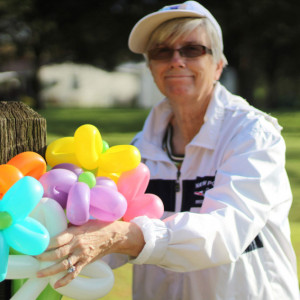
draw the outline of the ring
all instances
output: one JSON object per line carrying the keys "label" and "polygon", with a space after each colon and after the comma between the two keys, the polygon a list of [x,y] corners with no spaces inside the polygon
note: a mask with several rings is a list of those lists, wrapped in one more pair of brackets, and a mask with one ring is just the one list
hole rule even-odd
{"label": "ring", "polygon": [[73,263],[71,263],[69,258],[67,258],[67,259],[69,266],[68,270],[66,271],[69,273],[75,272],[76,268],[76,267],[71,264]]}

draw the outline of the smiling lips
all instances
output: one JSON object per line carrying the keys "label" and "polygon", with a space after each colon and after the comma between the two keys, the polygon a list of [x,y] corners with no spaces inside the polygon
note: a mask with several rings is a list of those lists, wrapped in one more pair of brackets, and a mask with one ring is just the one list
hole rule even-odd
{"label": "smiling lips", "polygon": [[188,74],[168,74],[164,77],[167,79],[174,79],[172,78],[176,79],[180,79],[183,78],[192,77],[192,75]]}

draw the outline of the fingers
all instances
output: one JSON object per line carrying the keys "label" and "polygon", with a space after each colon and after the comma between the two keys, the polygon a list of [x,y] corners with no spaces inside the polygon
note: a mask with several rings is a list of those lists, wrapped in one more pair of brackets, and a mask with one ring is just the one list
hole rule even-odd
{"label": "fingers", "polygon": [[50,242],[47,249],[48,250],[54,249],[62,246],[67,244],[72,240],[74,236],[71,232],[67,231],[64,231],[64,232],[50,239]]}
{"label": "fingers", "polygon": [[38,260],[45,261],[51,261],[61,259],[67,256],[71,251],[72,246],[71,244],[67,244],[63,246],[55,249],[53,250],[46,251],[43,253],[37,256],[35,256]]}
{"label": "fingers", "polygon": [[67,273],[65,276],[60,279],[54,284],[54,288],[56,289],[66,285],[71,282],[74,278],[78,276],[81,271],[86,264],[87,263],[79,262],[74,265],[75,269],[74,272]]}
{"label": "fingers", "polygon": [[[37,272],[37,277],[45,277],[54,275],[58,273],[68,271],[68,273],[73,273],[76,275],[75,276],[71,278],[75,278],[77,275],[82,270],[80,269],[78,273],[78,269],[77,266],[79,259],[80,258],[74,255],[69,256],[71,257],[65,258],[55,264],[48,267]],[[80,266],[83,264],[81,263],[78,265]]]}

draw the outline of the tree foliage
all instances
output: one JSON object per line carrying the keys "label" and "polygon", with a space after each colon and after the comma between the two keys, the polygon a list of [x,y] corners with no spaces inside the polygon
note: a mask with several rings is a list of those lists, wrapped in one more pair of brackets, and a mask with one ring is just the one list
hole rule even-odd
{"label": "tree foliage", "polygon": [[[129,60],[142,60],[141,56],[130,53],[127,46],[128,35],[134,24],[143,16],[160,8],[164,5],[172,4],[177,1],[153,0],[56,0],[49,1],[36,0],[0,0],[0,59],[6,60],[24,56],[31,58],[34,68],[38,68],[41,64],[69,60],[76,62],[90,63],[111,71],[116,65]],[[289,105],[299,105],[300,85],[300,78],[298,69],[300,48],[300,22],[297,16],[300,6],[300,2],[296,0],[222,0],[224,1],[212,0],[202,2],[215,16],[223,30],[225,49],[225,53],[230,65],[238,72],[239,93],[253,103],[260,106],[262,102],[269,107],[277,107],[284,104]]]}

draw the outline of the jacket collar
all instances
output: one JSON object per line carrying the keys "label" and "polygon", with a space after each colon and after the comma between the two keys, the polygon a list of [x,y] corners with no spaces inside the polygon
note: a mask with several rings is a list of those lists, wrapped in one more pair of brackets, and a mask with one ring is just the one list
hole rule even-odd
{"label": "jacket collar", "polygon": [[[227,100],[227,91],[220,83],[216,83],[212,99],[209,104],[204,119],[204,123],[200,130],[188,146],[196,146],[210,149],[214,149],[218,140],[225,112],[225,107]],[[158,151],[157,147],[162,149],[162,143],[164,135],[172,114],[171,106],[168,99],[165,98],[152,109],[145,122],[142,134],[144,143],[137,145],[143,153],[148,153],[152,151]]]}
{"label": "jacket collar", "polygon": [[204,123],[198,133],[191,142],[189,145],[202,147],[210,149],[214,149],[219,138],[220,132],[224,118],[225,110],[225,102],[227,102],[226,91],[224,87],[219,83],[217,81],[214,91],[213,96],[208,106],[206,113],[204,117]]}

